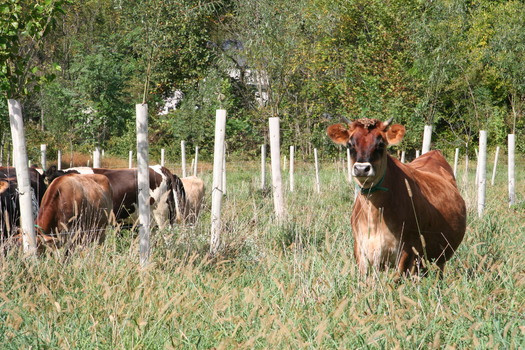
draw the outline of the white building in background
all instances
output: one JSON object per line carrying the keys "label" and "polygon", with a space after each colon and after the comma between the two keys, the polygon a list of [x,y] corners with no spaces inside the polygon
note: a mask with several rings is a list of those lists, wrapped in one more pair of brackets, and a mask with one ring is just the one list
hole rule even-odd
{"label": "white building in background", "polygon": [[177,90],[173,92],[172,96],[169,97],[164,100],[164,106],[163,104],[161,111],[160,109],[159,115],[166,115],[171,111],[175,110],[178,104],[182,101],[184,94],[181,90]]}
{"label": "white building in background", "polygon": [[255,96],[256,101],[258,102],[260,106],[264,106],[268,100],[268,91],[269,81],[268,74],[264,71],[260,71],[249,69],[244,70],[244,77],[241,77],[241,70],[237,68],[228,70],[228,75],[232,78],[236,80],[243,80],[246,85],[254,87],[256,89]]}
{"label": "white building in background", "polygon": [[[268,100],[268,93],[267,91],[269,83],[267,72],[260,73],[255,70],[248,69],[244,71],[244,77],[241,77],[241,69],[230,69],[227,74],[232,78],[239,81],[242,80],[246,85],[251,86],[255,89],[255,99],[259,104],[260,106],[264,106]],[[184,93],[177,89],[172,95],[164,100],[164,103],[158,115],[166,115],[177,108],[177,107],[184,98]]]}

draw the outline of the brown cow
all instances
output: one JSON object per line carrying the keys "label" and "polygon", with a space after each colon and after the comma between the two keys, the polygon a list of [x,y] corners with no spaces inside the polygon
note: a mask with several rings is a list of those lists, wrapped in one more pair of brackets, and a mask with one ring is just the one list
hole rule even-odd
{"label": "brown cow", "polygon": [[334,142],[349,147],[353,165],[352,170],[354,178],[360,188],[352,213],[351,221],[354,238],[354,253],[361,273],[366,274],[369,267],[380,269],[394,265],[399,273],[412,273],[419,268],[422,259],[435,262],[443,272],[445,262],[449,260],[463,239],[466,228],[466,205],[458,190],[452,169],[439,151],[430,151],[408,164],[404,164],[387,154],[387,146],[399,143],[405,135],[405,127],[398,124],[390,126],[390,120],[386,122],[367,118],[328,127],[327,133]]}
{"label": "brown cow", "polygon": [[186,197],[185,201],[184,206],[181,210],[182,214],[182,221],[189,224],[194,224],[198,218],[202,205],[205,189],[203,180],[195,176],[188,176],[190,177],[180,178],[183,184]]}
{"label": "brown cow", "polygon": [[[117,220],[123,221],[133,214],[138,206],[138,195],[137,169],[120,168],[114,169],[80,167],[63,170],[57,170],[54,166],[46,171],[46,175],[51,184],[55,179],[66,174],[74,173],[79,174],[99,174],[107,176],[113,190],[113,209]],[[150,202],[152,214],[159,227],[162,228],[168,225],[174,224],[176,220],[176,206],[181,206],[185,201],[185,195],[182,183],[178,177],[170,172],[167,168],[159,165],[149,166],[150,196]],[[180,201],[180,203],[174,203],[174,193]],[[132,221],[137,220],[134,216]]]}
{"label": "brown cow", "polygon": [[59,234],[58,239],[53,239],[58,246],[67,243],[75,243],[97,240],[100,244],[105,238],[105,230],[112,212],[113,205],[112,198],[112,190],[108,178],[102,175],[89,175],[69,174],[58,178],[50,184],[42,200],[42,204],[35,223],[40,235],[48,242],[51,234]]}

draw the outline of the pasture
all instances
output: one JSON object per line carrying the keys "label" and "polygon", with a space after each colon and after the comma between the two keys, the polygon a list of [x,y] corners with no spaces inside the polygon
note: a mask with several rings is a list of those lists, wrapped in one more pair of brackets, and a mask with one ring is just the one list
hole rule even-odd
{"label": "pasture", "polygon": [[[350,216],[354,193],[340,164],[326,160],[321,163],[321,194],[316,193],[313,164],[296,163],[295,192],[285,191],[287,220],[279,225],[273,222],[273,204],[271,190],[260,191],[259,162],[228,162],[227,191],[223,203],[223,227],[221,255],[213,260],[208,255],[210,232],[211,174],[209,165],[203,167],[206,186],[205,208],[196,226],[153,232],[151,264],[140,269],[136,234],[127,230],[109,230],[105,244],[76,251],[66,258],[61,251],[49,252],[35,260],[23,258],[20,251],[12,250],[0,258],[0,345],[6,349],[34,348],[131,349],[330,348],[350,349],[367,348],[439,348],[452,349],[525,348],[525,207],[523,195],[525,189],[524,160],[518,158],[516,189],[518,205],[508,209],[505,157],[501,157],[495,186],[487,185],[486,215],[478,219],[476,208],[475,163],[471,162],[470,179],[466,187],[463,183],[463,164],[459,166],[458,182],[468,206],[468,225],[465,239],[452,259],[446,265],[444,279],[439,279],[436,269],[431,269],[428,278],[395,280],[393,271],[375,272],[366,279],[359,277],[353,254],[353,240],[350,230]],[[286,186],[288,173],[283,172]],[[177,175],[180,171],[169,166]]]}

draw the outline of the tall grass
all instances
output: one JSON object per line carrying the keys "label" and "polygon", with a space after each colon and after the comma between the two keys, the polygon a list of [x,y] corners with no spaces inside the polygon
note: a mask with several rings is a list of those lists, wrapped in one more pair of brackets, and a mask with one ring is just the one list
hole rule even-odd
{"label": "tall grass", "polygon": [[[477,217],[473,178],[462,190],[468,194],[468,227],[464,242],[447,266],[443,280],[435,270],[425,279],[396,282],[393,271],[373,273],[367,280],[359,277],[354,259],[350,223],[353,188],[347,181],[341,167],[330,162],[321,166],[321,194],[316,193],[313,167],[302,164],[296,166],[295,193],[286,193],[287,221],[279,226],[272,221],[272,192],[259,190],[258,162],[229,165],[227,193],[223,209],[223,243],[220,258],[210,259],[207,255],[210,225],[209,201],[196,227],[178,227],[153,234],[151,265],[140,269],[136,234],[128,231],[113,230],[103,245],[76,251],[69,257],[60,251],[48,253],[35,260],[23,258],[18,251],[10,251],[0,262],[0,343],[2,348],[80,348],[85,349],[218,348],[352,348],[524,348],[525,341],[525,240],[523,195],[518,206],[508,209],[506,197],[505,173],[503,165],[495,187],[488,186],[486,214],[481,218]],[[517,194],[525,194],[525,177],[518,171]],[[210,189],[211,174],[206,172],[203,177]]]}

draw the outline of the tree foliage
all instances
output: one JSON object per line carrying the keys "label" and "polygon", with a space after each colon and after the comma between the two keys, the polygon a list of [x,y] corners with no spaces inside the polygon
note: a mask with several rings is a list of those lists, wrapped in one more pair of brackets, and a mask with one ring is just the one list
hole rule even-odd
{"label": "tree foliage", "polygon": [[[479,129],[489,130],[489,142],[493,145],[503,143],[508,132],[523,134],[525,106],[525,15],[523,1],[453,0],[428,2],[416,0],[381,1],[377,0],[299,0],[292,2],[281,0],[216,0],[210,1],[182,0],[175,2],[164,0],[129,1],[113,0],[41,1],[9,0],[0,6],[2,25],[0,44],[2,90],[27,95],[23,100],[25,116],[44,128],[44,136],[58,145],[62,134],[66,133],[73,145],[88,148],[98,144],[124,156],[133,144],[134,104],[147,100],[151,110],[150,133],[153,152],[166,147],[169,154],[177,151],[180,138],[200,147],[204,155],[211,152],[214,109],[222,107],[228,110],[228,142],[230,151],[253,155],[267,136],[267,117],[280,116],[284,146],[295,144],[304,155],[316,147],[337,150],[326,138],[324,131],[327,124],[338,122],[341,115],[351,118],[366,117],[385,119],[392,117],[407,125],[409,132],[399,148],[410,149],[419,148],[424,123],[434,123],[436,146],[443,148],[466,146],[476,142]],[[173,112],[159,114],[165,100],[176,92],[184,96]]]}

